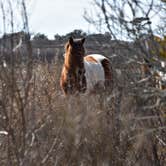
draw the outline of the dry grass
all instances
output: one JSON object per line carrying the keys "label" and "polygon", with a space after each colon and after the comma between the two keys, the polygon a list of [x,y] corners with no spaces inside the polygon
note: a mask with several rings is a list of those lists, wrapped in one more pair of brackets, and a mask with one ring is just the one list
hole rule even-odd
{"label": "dry grass", "polygon": [[[114,84],[112,93],[99,93],[95,95],[83,95],[67,97],[63,96],[59,86],[59,80],[62,62],[57,61],[57,64],[51,64],[39,62],[34,63],[32,45],[31,45],[25,1],[23,0],[16,4],[21,12],[22,24],[26,33],[26,37],[24,42],[26,55],[19,47],[16,51],[12,51],[18,43],[14,41],[14,35],[10,36],[1,48],[0,53],[0,155],[0,166],[91,166],[162,166],[166,165],[166,102],[166,91],[157,89],[152,85],[151,80],[139,81],[140,75],[136,75],[133,69],[136,63],[132,67],[127,64],[117,62],[117,71],[122,71],[118,77],[116,71],[114,74]],[[9,2],[9,7],[1,4],[3,19],[3,26],[7,25],[14,31],[13,26],[18,24],[13,16],[13,12],[19,14],[18,9]],[[6,13],[10,15],[9,20],[5,18]],[[2,63],[6,58],[7,66]],[[127,66],[128,70],[124,67]]]}
{"label": "dry grass", "polygon": [[63,165],[100,166],[105,166],[109,165],[118,166],[142,165],[153,166],[165,164],[166,146],[165,104],[165,93],[151,87],[142,88],[142,86],[129,85],[121,86],[123,85],[114,86],[114,91],[110,94],[82,95],[75,97],[69,97],[65,98],[60,90],[59,83],[61,64],[56,64],[36,63],[33,67],[32,77],[28,82],[24,81],[22,74],[27,72],[24,66],[15,69],[15,78],[10,77],[10,69],[5,69],[1,70],[0,116],[0,130],[8,132],[8,135],[0,134],[0,165],[29,165],[33,166],[42,165],[55,165],[59,166]]}

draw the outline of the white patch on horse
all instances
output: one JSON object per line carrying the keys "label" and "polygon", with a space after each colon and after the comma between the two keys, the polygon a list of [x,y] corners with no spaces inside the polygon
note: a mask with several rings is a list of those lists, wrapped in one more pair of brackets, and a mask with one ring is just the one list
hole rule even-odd
{"label": "white patch on horse", "polygon": [[91,56],[92,57],[100,63],[102,63],[100,62],[104,59],[108,59],[104,56],[99,54],[91,54],[87,56]]}
{"label": "white patch on horse", "polygon": [[94,63],[90,61],[86,61],[86,60],[84,61],[85,71],[86,71],[85,73],[87,85],[87,91],[89,91],[93,89],[96,84],[100,84],[101,87],[104,87],[105,77],[103,66],[102,66],[101,62],[103,59],[107,59],[103,56],[98,54],[90,54],[92,55],[87,55],[92,57],[99,63]]}

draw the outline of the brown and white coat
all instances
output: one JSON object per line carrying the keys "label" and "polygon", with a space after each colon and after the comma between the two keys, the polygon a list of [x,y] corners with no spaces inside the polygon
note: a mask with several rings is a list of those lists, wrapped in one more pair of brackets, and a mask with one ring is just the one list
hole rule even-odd
{"label": "brown and white coat", "polygon": [[107,87],[109,87],[112,82],[112,72],[110,63],[109,59],[102,55],[98,54],[93,54],[85,56],[84,53],[84,46],[83,46],[85,39],[79,39],[75,40],[72,38],[70,38],[66,45],[65,49],[65,59],[61,75],[60,84],[63,91],[66,95],[69,94],[74,94],[80,92],[88,92],[94,91],[94,88],[102,88],[103,90]]}

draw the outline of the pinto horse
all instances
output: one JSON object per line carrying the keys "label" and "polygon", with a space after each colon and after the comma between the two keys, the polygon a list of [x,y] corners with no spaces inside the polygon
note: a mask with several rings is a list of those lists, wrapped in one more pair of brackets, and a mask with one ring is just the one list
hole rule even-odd
{"label": "pinto horse", "polygon": [[65,58],[60,80],[60,85],[65,95],[72,94],[88,92],[92,92],[97,90],[99,88],[105,89],[105,88],[110,86],[112,82],[112,73],[111,66],[109,60],[109,59],[102,55],[97,54],[93,54],[85,56],[84,44],[85,38],[79,39],[73,39],[71,36],[65,46]]}

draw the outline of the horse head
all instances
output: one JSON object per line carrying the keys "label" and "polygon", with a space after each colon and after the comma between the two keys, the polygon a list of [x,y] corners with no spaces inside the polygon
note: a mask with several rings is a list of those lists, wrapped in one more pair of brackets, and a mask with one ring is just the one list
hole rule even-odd
{"label": "horse head", "polygon": [[66,45],[65,46],[65,65],[69,68],[75,70],[77,68],[81,68],[79,69],[83,68],[84,64],[83,66],[83,59],[85,55],[84,43],[85,39],[86,38],[78,39],[74,39],[71,37],[70,37]]}
{"label": "horse head", "polygon": [[[84,44],[85,38],[79,39],[73,39],[71,36],[65,46],[65,54],[64,69],[63,71],[61,84],[67,84],[63,87],[67,86],[66,91],[67,92],[73,93],[76,91],[85,91],[86,87],[85,75],[84,60],[85,52],[84,48]],[[63,77],[65,78],[67,79],[63,79]]]}

